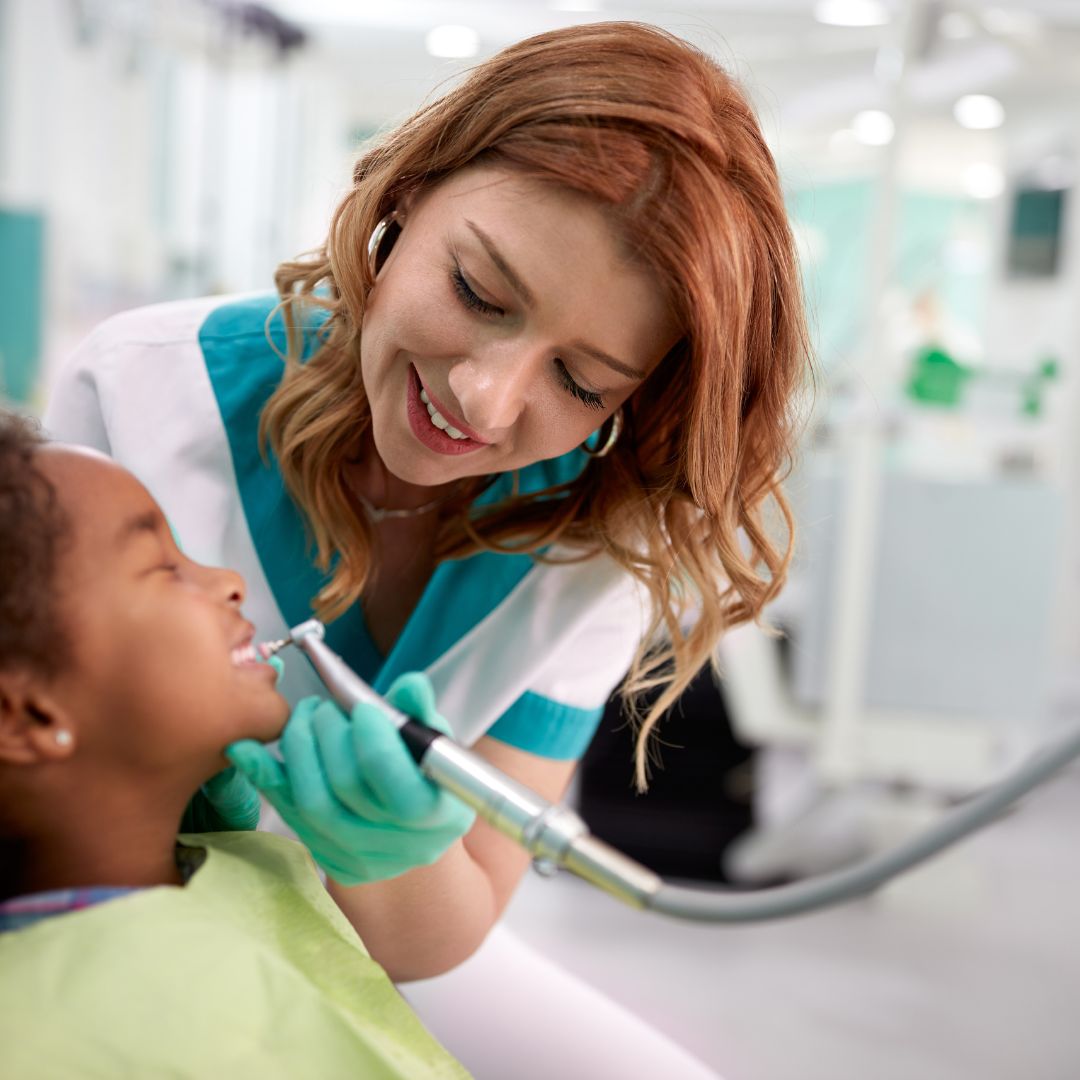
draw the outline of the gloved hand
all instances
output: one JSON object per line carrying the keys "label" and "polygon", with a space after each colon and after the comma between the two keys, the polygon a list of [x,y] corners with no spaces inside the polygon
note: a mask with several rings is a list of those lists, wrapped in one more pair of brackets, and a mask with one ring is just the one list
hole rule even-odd
{"label": "gloved hand", "polygon": [[[201,786],[189,803],[181,819],[180,832],[250,831],[257,829],[261,808],[261,800],[258,792],[248,779],[237,770],[234,765],[222,770]],[[267,661],[275,670],[279,680],[283,670],[283,662],[276,656]]]}
{"label": "gloved hand", "polygon": [[189,803],[181,819],[180,832],[249,831],[258,828],[262,800],[252,783],[233,766],[221,771],[200,787]]}
{"label": "gloved hand", "polygon": [[[332,879],[346,886],[392,878],[418,866],[433,863],[473,825],[473,811],[423,776],[390,719],[377,706],[358,704],[349,717],[332,701],[314,697],[302,700],[292,714],[280,741],[283,762],[254,739],[231,744],[226,755],[266,796]],[[385,696],[392,705],[442,732],[450,731],[446,721],[437,713],[432,685],[424,674],[410,673],[398,678]]]}

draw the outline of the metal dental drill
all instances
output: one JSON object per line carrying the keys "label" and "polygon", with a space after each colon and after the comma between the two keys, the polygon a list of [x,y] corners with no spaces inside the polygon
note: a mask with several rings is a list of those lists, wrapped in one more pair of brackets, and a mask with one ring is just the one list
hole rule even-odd
{"label": "metal dental drill", "polygon": [[1004,808],[1080,755],[1080,728],[1070,731],[1025,761],[1007,777],[943,816],[934,826],[897,847],[855,865],[796,884],[756,891],[735,893],[673,885],[590,834],[584,821],[568,807],[552,804],[446,736],[396,710],[351,670],[325,643],[323,624],[312,619],[293,628],[286,639],[256,646],[264,660],[291,643],[305,654],[336,702],[347,712],[359,701],[376,705],[393,720],[424,775],[455,795],[498,830],[528,850],[541,873],[552,874],[561,866],[632,906],[680,918],[709,922],[750,922],[792,916],[864,895],[998,817]]}

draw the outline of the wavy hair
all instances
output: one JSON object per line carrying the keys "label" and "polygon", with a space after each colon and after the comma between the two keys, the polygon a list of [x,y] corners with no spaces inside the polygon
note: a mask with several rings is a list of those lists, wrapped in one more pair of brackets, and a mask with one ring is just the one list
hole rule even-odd
{"label": "wavy hair", "polygon": [[[280,266],[275,277],[284,312],[288,353],[284,377],[262,413],[260,432],[277,457],[287,487],[309,521],[320,567],[332,575],[314,602],[320,617],[334,618],[359,599],[374,567],[374,535],[343,484],[342,467],[358,450],[371,419],[360,377],[359,349],[366,299],[374,283],[365,248],[376,223],[404,198],[472,164],[496,165],[588,196],[601,206],[635,259],[663,280],[682,333],[680,342],[624,405],[625,430],[609,456],[591,461],[578,478],[554,490],[513,497],[479,515],[469,507],[480,480],[440,513],[437,558],[459,558],[481,549],[534,552],[557,541],[583,558],[605,551],[641,582],[651,598],[652,621],[621,690],[632,711],[641,691],[659,689],[646,715],[632,712],[639,726],[634,768],[639,789],[647,785],[649,735],[661,715],[709,660],[726,628],[758,617],[785,581],[794,527],[780,485],[790,466],[795,429],[792,402],[809,369],[810,358],[797,260],[774,162],[751,108],[736,83],[706,54],[663,30],[637,23],[605,22],[551,31],[511,46],[474,69],[458,87],[424,107],[361,157],[321,250]],[[784,536],[774,538],[764,519],[770,503],[778,509]],[[321,308],[313,356],[306,319]]]}

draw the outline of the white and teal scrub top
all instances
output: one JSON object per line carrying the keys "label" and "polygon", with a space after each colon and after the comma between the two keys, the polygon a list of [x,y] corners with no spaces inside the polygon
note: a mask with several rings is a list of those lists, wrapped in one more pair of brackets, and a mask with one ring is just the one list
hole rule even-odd
{"label": "white and teal scrub top", "polygon": [[[284,352],[284,331],[271,294],[181,301],[133,310],[105,321],[83,342],[61,371],[45,414],[46,429],[57,439],[98,448],[134,473],[158,501],[189,556],[205,564],[230,567],[242,573],[248,586],[243,612],[256,626],[257,640],[273,640],[312,615],[311,602],[327,579],[316,567],[302,517],[286,490],[275,461],[261,457],[257,434],[260,411],[281,377],[284,363],[267,338]],[[556,566],[527,556],[483,552],[439,565],[388,657],[380,654],[367,631],[359,603],[327,627],[327,642],[367,681],[382,692],[404,671],[424,670],[433,682],[440,711],[466,746],[485,734],[522,750],[553,759],[577,759],[588,746],[608,696],[628,669],[646,625],[646,600],[634,579],[606,555]],[[520,470],[520,491],[540,490],[575,477],[588,462],[581,450]],[[304,659],[286,652],[282,692],[293,702],[324,689]],[[478,502],[495,502],[509,493],[513,475],[504,473],[479,497]]]}

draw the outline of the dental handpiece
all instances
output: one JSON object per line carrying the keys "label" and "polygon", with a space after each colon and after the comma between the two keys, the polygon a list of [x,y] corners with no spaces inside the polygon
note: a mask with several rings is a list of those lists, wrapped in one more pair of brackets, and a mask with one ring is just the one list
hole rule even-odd
{"label": "dental handpiece", "polygon": [[679,918],[705,922],[753,922],[793,916],[863,896],[994,820],[1015,801],[1080,756],[1080,727],[1066,732],[1022,763],[1003,779],[947,813],[933,826],[890,850],[834,872],[789,885],[761,890],[736,892],[674,885],[590,834],[586,823],[569,808],[551,803],[441,733],[399,712],[363,681],[324,641],[324,627],[315,619],[294,627],[287,638],[256,647],[264,659],[291,644],[304,653],[337,703],[348,713],[357,702],[373,703],[392,719],[424,775],[459,798],[490,824],[530,852],[538,870],[548,875],[563,867],[629,905]]}
{"label": "dental handpiece", "polygon": [[661,878],[590,834],[584,821],[569,808],[550,802],[441,733],[397,710],[358,676],[324,641],[324,627],[318,620],[310,620],[292,629],[287,638],[258,646],[264,659],[290,644],[303,652],[338,705],[348,712],[359,702],[375,705],[390,717],[423,773],[439,786],[452,793],[498,830],[530,852],[540,873],[552,873],[561,866],[636,907],[645,906],[645,898],[660,888]]}

